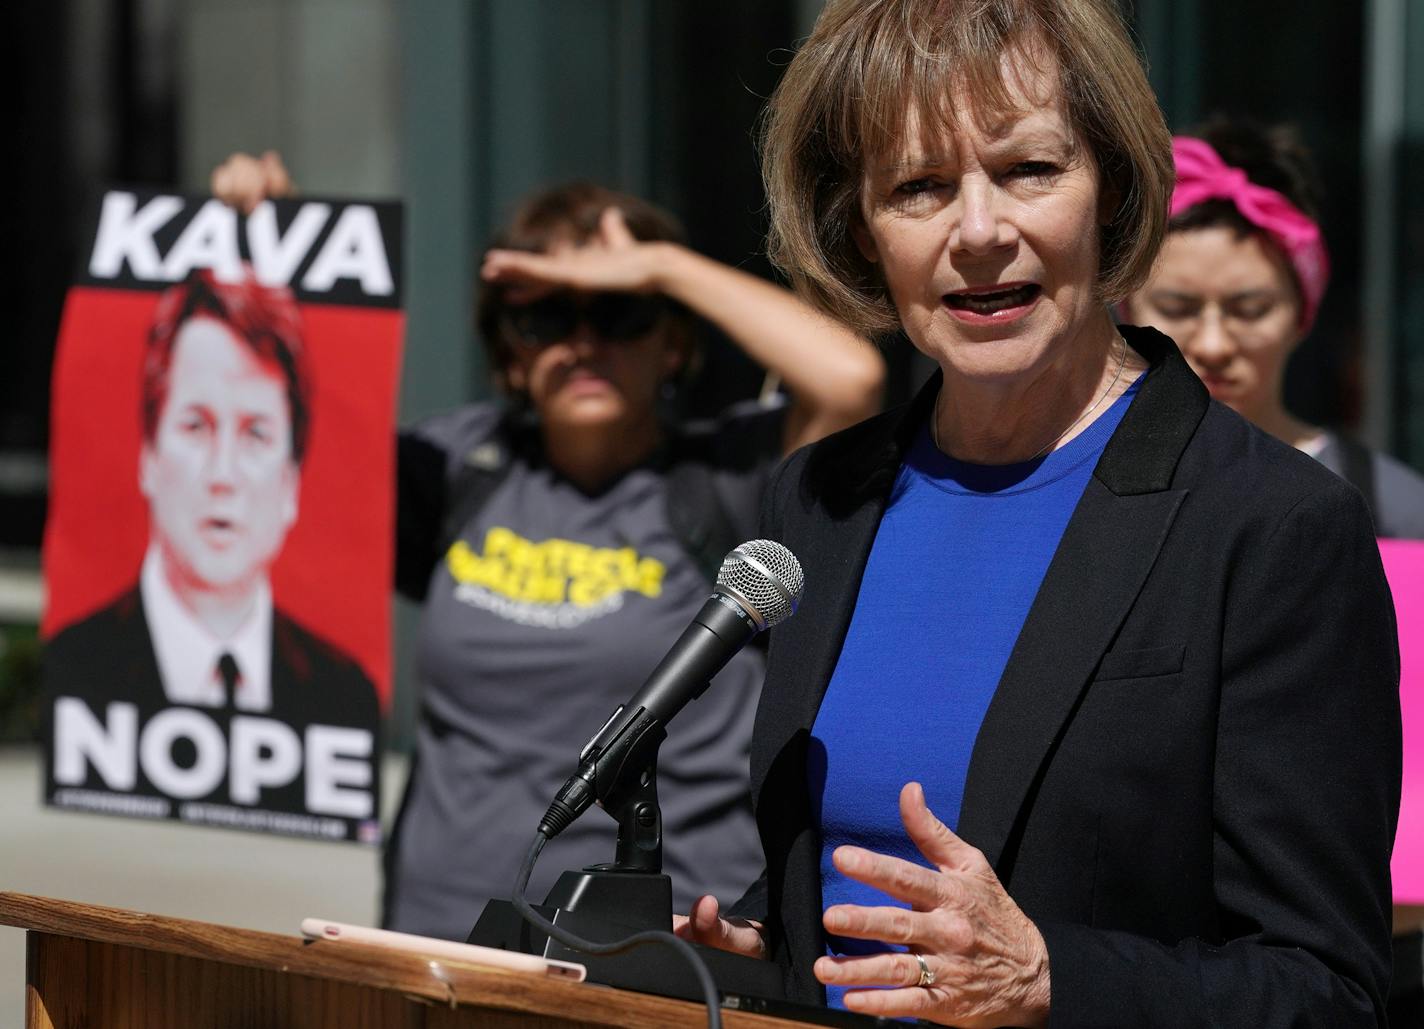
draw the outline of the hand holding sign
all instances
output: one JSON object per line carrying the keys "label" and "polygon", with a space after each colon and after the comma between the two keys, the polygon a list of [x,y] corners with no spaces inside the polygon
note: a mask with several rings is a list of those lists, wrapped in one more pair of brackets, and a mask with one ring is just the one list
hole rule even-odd
{"label": "hand holding sign", "polygon": [[278,152],[268,149],[259,158],[242,152],[235,152],[214,170],[210,178],[210,189],[215,197],[245,215],[251,215],[261,201],[270,198],[289,198],[296,195],[296,187]]}

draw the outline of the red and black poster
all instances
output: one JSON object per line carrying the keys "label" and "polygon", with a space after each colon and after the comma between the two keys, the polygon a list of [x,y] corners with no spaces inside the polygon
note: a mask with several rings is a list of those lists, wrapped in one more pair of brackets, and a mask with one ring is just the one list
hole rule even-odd
{"label": "red and black poster", "polygon": [[399,206],[306,199],[264,202],[247,218],[212,198],[117,190],[102,196],[85,265],[65,304],[53,378],[50,506],[43,553],[46,802],[61,808],[329,839],[379,840],[380,713],[389,693],[389,605],[393,536],[394,411],[403,327]]}

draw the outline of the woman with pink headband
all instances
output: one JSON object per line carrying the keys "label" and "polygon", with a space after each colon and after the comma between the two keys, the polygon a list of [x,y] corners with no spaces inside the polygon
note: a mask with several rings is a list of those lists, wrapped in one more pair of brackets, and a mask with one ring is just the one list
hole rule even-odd
{"label": "woman with pink headband", "polygon": [[1424,478],[1388,455],[1372,452],[1347,437],[1304,422],[1287,410],[1282,392],[1286,361],[1313,325],[1330,276],[1327,249],[1317,220],[1313,179],[1305,152],[1286,130],[1263,131],[1247,124],[1215,121],[1197,135],[1173,138],[1176,179],[1168,235],[1150,279],[1128,302],[1129,321],[1158,328],[1173,338],[1213,396],[1273,435],[1311,455],[1358,487],[1370,504],[1379,536],[1424,538]]}
{"label": "woman with pink headband", "polygon": [[[1312,456],[1353,483],[1369,501],[1379,536],[1424,538],[1424,478],[1387,455],[1371,451],[1351,439],[1304,422],[1285,409],[1282,378],[1288,358],[1313,325],[1328,281],[1329,262],[1316,214],[1312,176],[1306,153],[1286,130],[1263,131],[1246,124],[1215,121],[1196,137],[1178,136],[1172,140],[1177,179],[1170,206],[1169,232],[1149,282],[1129,300],[1130,321],[1154,326],[1172,337],[1214,396],[1267,431]],[[1395,970],[1388,1005],[1391,1025],[1424,1025],[1424,987],[1421,983],[1421,919],[1418,910],[1395,909]]]}

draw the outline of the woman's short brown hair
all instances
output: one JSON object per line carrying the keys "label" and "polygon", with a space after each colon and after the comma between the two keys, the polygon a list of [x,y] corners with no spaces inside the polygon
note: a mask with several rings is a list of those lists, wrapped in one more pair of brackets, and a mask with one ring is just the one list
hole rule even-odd
{"label": "woman's short brown hair", "polygon": [[896,328],[899,320],[877,269],[857,248],[851,230],[860,215],[859,195],[866,162],[892,152],[902,141],[910,117],[952,131],[959,113],[951,109],[951,83],[971,99],[974,119],[1015,109],[1015,101],[1000,62],[1011,52],[1033,62],[1052,59],[1067,116],[1099,169],[1102,193],[1117,208],[1100,236],[1099,297],[1108,304],[1124,298],[1146,279],[1163,238],[1174,175],[1169,134],[1134,46],[1111,0],[831,0],[774,93],[763,126],[763,170],[771,212],[770,256],[803,295],[834,316],[871,335]]}
{"label": "woman's short brown hair", "polygon": [[[576,181],[532,193],[521,201],[510,219],[493,237],[489,248],[544,252],[558,243],[585,244],[598,233],[600,217],[606,208],[618,207],[633,237],[642,242],[663,241],[685,244],[687,237],[679,221],[669,212],[643,199],[586,181]],[[508,307],[505,286],[480,279],[476,296],[476,325],[487,354],[490,369],[501,382],[512,352],[500,321]],[[669,311],[677,322],[674,330],[691,338],[691,314],[680,305],[669,303]]]}

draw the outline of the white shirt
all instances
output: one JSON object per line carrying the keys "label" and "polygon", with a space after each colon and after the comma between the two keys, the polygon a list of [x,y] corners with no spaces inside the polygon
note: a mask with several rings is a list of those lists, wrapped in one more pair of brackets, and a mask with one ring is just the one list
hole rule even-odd
{"label": "white shirt", "polygon": [[162,570],[162,561],[157,546],[150,545],[141,568],[140,587],[143,607],[167,699],[172,703],[210,707],[224,707],[226,689],[216,668],[223,653],[232,654],[241,675],[235,688],[234,706],[240,711],[267,712],[271,706],[272,597],[269,584],[262,580],[253,611],[231,638],[221,639],[196,618],[172,590]]}

